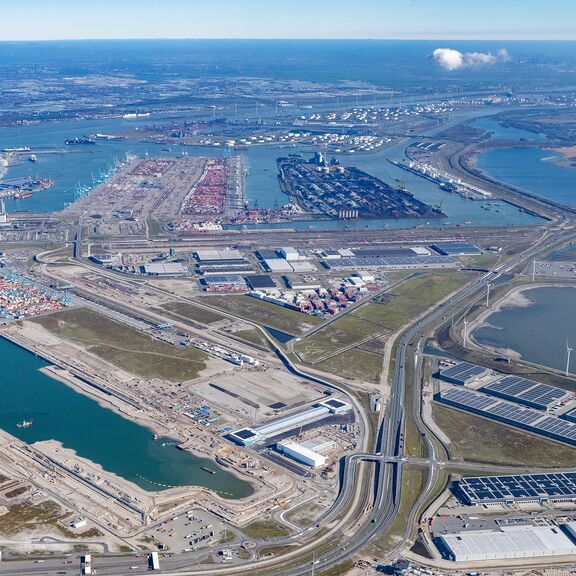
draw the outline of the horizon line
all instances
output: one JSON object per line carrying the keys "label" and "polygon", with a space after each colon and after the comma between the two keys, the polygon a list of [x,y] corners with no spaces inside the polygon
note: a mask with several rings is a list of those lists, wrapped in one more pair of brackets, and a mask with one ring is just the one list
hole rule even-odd
{"label": "horizon line", "polygon": [[519,38],[509,37],[330,37],[322,38],[300,37],[174,37],[160,37],[124,37],[102,38],[97,37],[71,38],[34,38],[12,39],[0,39],[0,44],[16,43],[43,42],[85,42],[94,41],[98,42],[135,41],[319,41],[370,41],[374,42],[383,41],[399,41],[414,42],[418,41],[443,42],[473,41],[488,42],[576,42],[576,37],[567,37],[549,38],[541,37],[533,38],[523,37]]}

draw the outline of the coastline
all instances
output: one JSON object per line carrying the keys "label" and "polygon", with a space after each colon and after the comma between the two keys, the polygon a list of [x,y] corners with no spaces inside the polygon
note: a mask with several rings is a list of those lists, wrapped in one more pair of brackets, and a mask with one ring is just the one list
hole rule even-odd
{"label": "coastline", "polygon": [[[45,375],[71,388],[76,392],[88,397],[98,403],[102,408],[110,410],[125,419],[149,430],[151,436],[156,433],[160,438],[177,441],[183,450],[198,458],[205,460],[212,466],[223,473],[229,474],[249,484],[252,488],[252,494],[244,497],[224,498],[218,489],[211,488],[207,486],[177,486],[172,489],[192,491],[192,498],[206,490],[218,503],[251,503],[257,496],[266,498],[271,487],[268,482],[243,473],[232,465],[225,468],[217,462],[215,458],[216,452],[202,451],[199,443],[191,443],[189,438],[180,430],[177,422],[166,423],[157,421],[150,417],[146,412],[131,405],[114,396],[109,396],[82,381],[52,358],[41,352],[24,339],[11,332],[2,331],[0,335],[10,342],[43,359],[47,364],[38,370]],[[106,473],[119,478],[146,492],[151,495],[170,494],[170,490],[157,491],[140,488],[130,480],[122,477],[111,471],[105,470]],[[100,464],[86,459],[92,466],[101,468]],[[58,442],[57,438],[46,442]]]}
{"label": "coastline", "polygon": [[[519,286],[513,289],[502,297],[479,315],[474,321],[470,323],[469,334],[469,339],[477,347],[487,351],[509,357],[516,360],[521,360],[528,363],[539,365],[524,358],[520,352],[511,348],[503,348],[479,342],[475,336],[475,332],[482,328],[488,328],[499,330],[500,328],[490,323],[490,317],[506,309],[517,309],[528,308],[537,303],[525,294],[531,290],[542,288],[575,288],[572,285],[560,286],[558,284],[549,282],[543,282],[534,284]],[[553,368],[546,366],[547,370]]]}

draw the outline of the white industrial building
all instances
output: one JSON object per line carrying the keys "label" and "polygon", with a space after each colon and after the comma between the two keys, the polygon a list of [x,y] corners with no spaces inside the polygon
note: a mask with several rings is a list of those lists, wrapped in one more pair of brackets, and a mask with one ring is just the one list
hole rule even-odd
{"label": "white industrial building", "polygon": [[306,409],[252,428],[244,428],[235,431],[228,434],[228,438],[241,445],[248,446],[258,443],[273,437],[321,420],[331,414],[341,414],[351,410],[351,405],[337,398],[331,398]]}
{"label": "white industrial building", "polygon": [[292,458],[301,463],[314,468],[325,465],[326,459],[324,456],[307,447],[297,443],[289,441],[285,441],[276,443],[276,448],[282,453]]}
{"label": "white industrial building", "polygon": [[294,272],[292,267],[287,260],[279,259],[266,259],[262,262],[264,262],[265,268],[270,272],[274,273],[289,272]]}
{"label": "white industrial building", "polygon": [[147,275],[162,276],[181,276],[185,274],[185,270],[182,264],[178,262],[152,262],[141,266],[142,273]]}
{"label": "white industrial building", "polygon": [[576,544],[558,526],[533,526],[520,526],[502,527],[496,531],[474,531],[443,535],[439,536],[437,540],[439,549],[449,559],[458,562],[516,559],[527,558],[576,555]]}
{"label": "white industrial building", "polygon": [[292,247],[283,247],[279,249],[280,256],[281,255],[285,260],[290,261],[295,261],[300,259],[300,254],[296,248]]}
{"label": "white industrial building", "polygon": [[298,261],[290,261],[290,265],[293,271],[298,273],[309,272],[313,272],[317,270],[315,266],[309,261],[303,260]]}
{"label": "white industrial building", "polygon": [[376,280],[375,279],[374,275],[367,271],[363,270],[364,271],[359,271],[354,275],[359,278],[366,283],[374,282]]}

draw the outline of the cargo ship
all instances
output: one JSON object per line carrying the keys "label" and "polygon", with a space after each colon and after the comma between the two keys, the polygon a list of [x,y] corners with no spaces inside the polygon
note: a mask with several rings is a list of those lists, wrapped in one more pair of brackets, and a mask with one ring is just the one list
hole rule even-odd
{"label": "cargo ship", "polygon": [[24,420],[20,422],[19,422],[16,424],[17,428],[26,428],[31,426],[32,424],[32,420]]}
{"label": "cargo ship", "polygon": [[65,139],[65,144],[68,145],[92,145],[97,144],[95,140],[89,137],[85,136],[78,138],[80,137],[70,138],[66,140]]}
{"label": "cargo ship", "polygon": [[14,195],[14,199],[18,200],[28,198],[33,196],[33,193],[29,191],[19,191],[21,192],[16,192]]}

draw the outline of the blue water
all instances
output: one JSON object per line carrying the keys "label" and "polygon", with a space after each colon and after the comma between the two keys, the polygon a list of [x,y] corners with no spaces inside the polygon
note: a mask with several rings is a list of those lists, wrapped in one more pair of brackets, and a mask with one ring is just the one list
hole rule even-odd
{"label": "blue water", "polygon": [[[546,287],[531,289],[522,293],[533,302],[529,307],[507,307],[490,315],[487,320],[490,325],[474,331],[473,336],[479,343],[498,348],[507,348],[517,351],[526,360],[557,369],[564,370],[566,365],[566,342],[576,350],[576,289],[572,287]],[[570,371],[576,374],[576,355],[574,355]]]}
{"label": "blue water", "polygon": [[[148,154],[152,156],[177,155],[184,151],[191,155],[223,155],[221,148],[171,146],[171,152],[164,151],[165,145],[142,143],[134,140],[100,141],[94,146],[64,147],[64,141],[68,138],[87,134],[121,132],[135,127],[167,120],[160,115],[144,119],[130,120],[122,119],[71,121],[33,125],[16,128],[0,128],[0,148],[28,146],[34,149],[43,148],[66,149],[64,154],[38,154],[38,163],[32,163],[24,159],[21,165],[9,168],[7,177],[34,176],[48,177],[57,181],[53,187],[26,199],[6,201],[8,210],[26,210],[36,212],[48,212],[60,210],[74,200],[74,191],[77,184],[90,185],[99,172],[111,166],[115,159],[122,159],[127,151],[140,155]],[[464,224],[495,226],[537,223],[539,219],[524,213],[509,205],[503,205],[498,214],[481,210],[480,204],[443,191],[433,184],[390,164],[387,160],[402,158],[406,142],[375,154],[353,155],[341,155],[343,165],[355,165],[392,184],[403,181],[419,200],[432,204],[442,203],[442,209],[448,218],[426,221],[410,219],[388,220],[362,220],[349,226],[377,228],[405,228],[419,225],[436,227],[446,225]],[[251,207],[257,199],[260,208],[272,208],[277,201],[280,206],[289,200],[278,188],[276,158],[289,153],[306,152],[299,148],[277,148],[255,147],[244,152],[249,170],[246,186],[246,195]],[[343,225],[337,222],[319,222],[314,225],[316,229],[333,229]],[[291,223],[290,228],[307,229],[310,223]]]}
{"label": "blue water", "polygon": [[538,142],[544,142],[546,139],[545,135],[530,131],[513,127],[508,127],[501,125],[494,117],[489,116],[478,119],[471,123],[472,126],[489,132],[492,139],[505,140],[529,141]]}
{"label": "blue water", "polygon": [[[154,441],[150,430],[134,423],[103,407],[97,402],[39,371],[47,363],[12,343],[0,337],[0,358],[4,359],[0,376],[0,428],[28,443],[52,439],[58,440],[67,448],[75,450],[78,455],[99,464],[106,470],[128,479],[147,490],[164,490],[164,485],[179,486],[199,485],[209,487],[222,492],[225,497],[242,497],[252,493],[251,486],[208,460],[177,449],[173,446],[161,446],[162,440]],[[30,428],[17,428],[16,424],[24,419],[34,421]],[[201,465],[218,471],[213,475],[202,471]]]}
{"label": "blue water", "polygon": [[549,150],[530,148],[499,148],[480,154],[477,159],[476,166],[494,180],[501,181],[559,203],[571,206],[576,206],[576,169],[560,166],[544,158],[560,157],[560,155]]}

